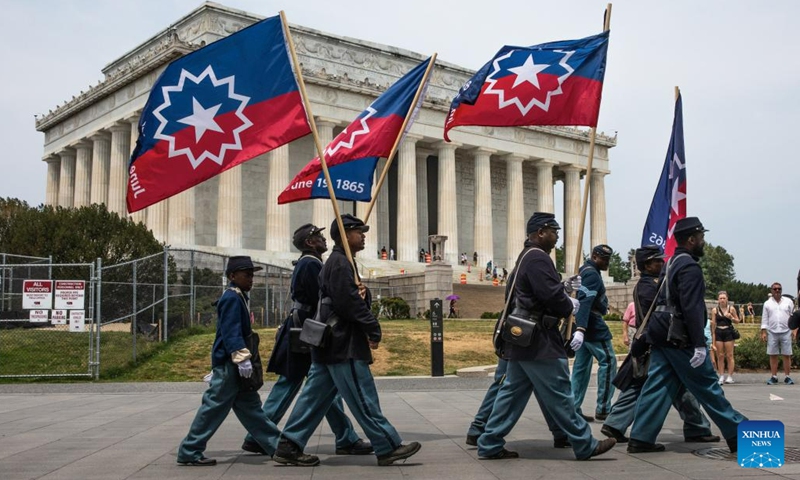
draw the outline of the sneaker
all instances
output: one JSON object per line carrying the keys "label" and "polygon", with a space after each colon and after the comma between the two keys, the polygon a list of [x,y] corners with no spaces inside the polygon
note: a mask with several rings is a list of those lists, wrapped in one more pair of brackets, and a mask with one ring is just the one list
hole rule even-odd
{"label": "sneaker", "polygon": [[728,375],[724,381],[725,384],[734,384],[735,382],[732,377],[733,376]]}
{"label": "sneaker", "polygon": [[319,458],[316,456],[304,454],[297,445],[285,438],[281,438],[277,449],[272,459],[278,463],[286,465],[307,466],[317,466],[320,462]]}
{"label": "sneaker", "polygon": [[789,377],[787,377],[789,376],[785,377],[784,382],[786,385],[792,385],[794,384],[793,380]]}
{"label": "sneaker", "polygon": [[601,433],[607,437],[616,439],[617,443],[627,443],[629,440],[629,438],[625,436],[622,432],[615,428],[607,425],[603,425],[601,429]]}
{"label": "sneaker", "polygon": [[477,444],[479,436],[477,435],[470,435],[468,434],[465,441],[466,445],[471,446],[477,446]]}
{"label": "sneaker", "polygon": [[344,448],[337,448],[335,452],[338,455],[367,455],[373,453],[373,448],[370,442],[365,442],[361,438],[348,447]]}
{"label": "sneaker", "polygon": [[723,384],[725,380],[725,375],[723,374],[719,376],[718,383],[719,385],[723,385]]}
{"label": "sneaker", "polygon": [[401,445],[392,452],[388,454],[378,456],[378,466],[387,466],[391,465],[396,461],[406,459],[417,453],[421,449],[421,445],[417,442],[412,442],[406,445]]}
{"label": "sneaker", "polygon": [[479,457],[479,459],[484,460],[493,460],[508,459],[512,459],[519,458],[518,452],[506,450],[504,447],[500,452],[494,455],[482,457]]}
{"label": "sneaker", "polygon": [[176,464],[183,466],[213,466],[217,464],[217,460],[209,458],[203,456],[199,459],[195,460],[184,461],[178,460]]}
{"label": "sneaker", "polygon": [[776,376],[772,376],[766,383],[768,385],[776,385],[778,382],[778,380]]}
{"label": "sneaker", "polygon": [[254,441],[244,441],[241,447],[241,449],[247,452],[264,455],[268,455],[261,445]]}

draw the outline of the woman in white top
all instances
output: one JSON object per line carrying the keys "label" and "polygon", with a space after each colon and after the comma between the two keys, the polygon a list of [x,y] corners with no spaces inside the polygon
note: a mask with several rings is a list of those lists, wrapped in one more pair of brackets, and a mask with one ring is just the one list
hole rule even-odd
{"label": "woman in white top", "polygon": [[[732,376],[734,369],[734,344],[733,323],[739,323],[739,319],[735,309],[728,302],[728,297],[725,291],[718,292],[718,303],[717,307],[713,308],[711,313],[712,335],[716,349],[717,360],[716,364],[719,375],[719,384],[730,384],[734,383]],[[727,363],[727,378],[725,374],[726,361]]]}

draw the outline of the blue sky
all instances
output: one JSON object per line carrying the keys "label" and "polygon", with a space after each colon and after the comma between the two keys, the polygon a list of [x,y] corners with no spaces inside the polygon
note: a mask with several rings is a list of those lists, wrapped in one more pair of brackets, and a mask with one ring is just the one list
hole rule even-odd
{"label": "blue sky", "polygon": [[[800,3],[788,1],[759,2],[685,1],[661,2],[624,0],[614,3],[608,66],[598,129],[612,135],[618,131],[618,146],[611,151],[611,172],[606,181],[609,244],[623,252],[637,245],[668,144],[673,112],[673,87],[679,85],[683,94],[690,215],[698,215],[710,230],[707,240],[728,250],[735,257],[736,276],[742,281],[768,283],[780,281],[793,292],[800,261],[796,248],[800,230],[797,214],[798,153],[794,141],[800,128],[800,63],[795,59],[800,42],[796,21],[800,16]],[[0,196],[19,197],[35,205],[44,201],[46,165],[41,160],[43,135],[34,129],[34,114],[44,113],[101,80],[100,69],[201,4],[197,1],[173,0],[127,2],[89,1],[0,0],[4,14],[0,20],[0,60],[5,69],[0,79],[0,139],[5,154],[0,158]],[[373,1],[324,2],[309,0],[291,2],[228,0],[225,5],[266,16],[284,9],[290,22],[329,32],[395,46],[426,54],[438,52],[440,59],[476,70],[503,44],[526,45],[587,36],[601,31],[604,1],[498,1],[489,3],[466,0],[457,3],[410,0],[389,6]]]}

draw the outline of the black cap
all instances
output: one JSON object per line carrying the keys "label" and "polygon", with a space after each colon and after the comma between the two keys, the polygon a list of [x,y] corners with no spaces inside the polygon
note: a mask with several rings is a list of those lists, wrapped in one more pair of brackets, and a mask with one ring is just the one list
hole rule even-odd
{"label": "black cap", "polygon": [[555,219],[555,214],[544,212],[535,212],[530,218],[527,223],[526,233],[529,234],[537,232],[540,228],[551,228],[557,230],[561,228],[557,221]]}
{"label": "black cap", "polygon": [[690,234],[698,232],[704,232],[708,231],[697,217],[687,217],[677,221],[673,230],[673,234],[677,234],[681,233]]}
{"label": "black cap", "polygon": [[646,245],[642,247],[635,250],[635,258],[638,270],[641,270],[647,262],[651,260],[663,259],[666,257],[661,250],[657,245]]}
{"label": "black cap", "polygon": [[613,250],[610,246],[603,244],[595,246],[592,250],[592,254],[602,258],[609,258],[613,255]]}
{"label": "black cap", "polygon": [[308,223],[301,226],[294,231],[292,242],[295,247],[302,251],[305,246],[305,241],[312,236],[319,233],[325,229],[325,227],[317,227],[310,223]]}
{"label": "black cap", "polygon": [[233,256],[229,258],[225,274],[228,275],[236,271],[252,269],[254,271],[259,271],[263,269],[262,267],[255,267],[250,256]]}
{"label": "black cap", "polygon": [[[362,220],[350,214],[345,214],[340,216],[345,230],[357,229],[363,232],[369,231],[370,227],[364,224]],[[331,237],[334,241],[341,240],[339,233],[338,223],[335,219],[331,224],[330,233]]]}

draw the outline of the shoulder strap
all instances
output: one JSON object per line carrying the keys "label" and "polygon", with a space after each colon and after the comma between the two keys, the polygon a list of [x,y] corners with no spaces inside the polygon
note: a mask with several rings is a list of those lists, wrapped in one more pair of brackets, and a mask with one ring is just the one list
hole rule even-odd
{"label": "shoulder strap", "polygon": [[[665,286],[663,281],[659,286],[655,297],[641,323],[634,336],[634,339],[638,339],[642,336],[644,332],[650,317],[656,305],[658,296],[661,290]],[[637,308],[639,308],[637,302]]]}
{"label": "shoulder strap", "polygon": [[515,287],[518,277],[517,273],[522,263],[525,258],[531,251],[536,250],[545,253],[542,249],[535,247],[531,247],[522,254],[515,266],[512,272],[513,277],[514,277],[511,285],[504,309],[504,314],[508,316],[508,308],[510,304],[511,299],[514,294]]}
{"label": "shoulder strap", "polygon": [[690,256],[686,253],[682,253],[673,257],[668,261],[665,274],[666,292],[666,298],[667,306],[673,306],[671,300],[669,288],[670,281],[670,277],[669,275],[671,267],[676,259],[683,257]]}
{"label": "shoulder strap", "polygon": [[243,292],[237,287],[228,287],[228,290],[232,291],[237,294],[237,295],[240,299],[244,305],[249,316],[250,310],[249,303],[245,298]]}

